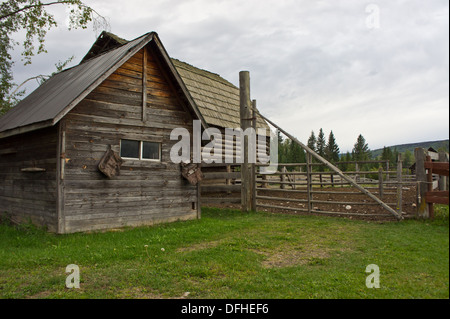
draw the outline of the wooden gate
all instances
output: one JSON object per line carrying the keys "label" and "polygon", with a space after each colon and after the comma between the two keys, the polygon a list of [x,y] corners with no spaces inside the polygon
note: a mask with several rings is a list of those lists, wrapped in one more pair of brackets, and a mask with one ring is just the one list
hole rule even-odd
{"label": "wooden gate", "polygon": [[[313,163],[310,157],[307,163],[279,164],[279,169],[275,174],[267,175],[262,174],[257,164],[256,172],[257,176],[255,193],[256,199],[256,209],[260,210],[323,214],[339,216],[356,216],[372,218],[387,217],[393,216],[388,212],[379,208],[380,204],[366,195],[340,176],[335,171],[327,170],[322,163]],[[399,158],[398,170],[387,170],[380,167],[377,172],[360,170],[344,172],[371,193],[400,214],[404,214],[402,208],[406,208],[407,204],[402,204],[402,197],[404,189],[411,193],[415,182],[404,181],[401,166],[401,158]],[[379,160],[373,162],[378,164]]]}
{"label": "wooden gate", "polygon": [[[244,130],[251,125],[251,121],[257,114],[269,124],[291,139],[292,142],[297,144],[307,153],[307,184],[306,188],[307,198],[306,200],[308,205],[305,211],[312,212],[322,212],[324,211],[315,210],[312,201],[313,186],[311,169],[312,159],[319,163],[351,185],[355,190],[359,192],[393,216],[398,220],[402,220],[401,205],[398,211],[394,209],[359,184],[349,176],[345,174],[338,168],[287,132],[263,115],[256,109],[256,101],[250,101],[250,79],[248,71],[241,71],[239,75],[240,87],[240,104],[241,128]],[[244,159],[244,164],[241,165],[242,189],[242,211],[256,210],[262,204],[258,204],[258,199],[263,199],[257,193],[257,188],[255,174],[257,173],[255,169],[256,164],[252,164],[248,163],[247,159]],[[243,147],[245,156],[247,157],[248,143],[245,139]],[[268,205],[277,208],[276,205]]]}
{"label": "wooden gate", "polygon": [[217,163],[208,164],[202,163],[202,167],[203,179],[200,184],[199,189],[202,205],[241,204],[241,179],[240,164],[215,164]]}

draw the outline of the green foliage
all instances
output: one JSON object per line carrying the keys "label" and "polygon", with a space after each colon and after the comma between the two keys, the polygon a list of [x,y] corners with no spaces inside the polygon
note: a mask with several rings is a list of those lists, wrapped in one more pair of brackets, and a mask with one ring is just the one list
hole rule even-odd
{"label": "green foliage", "polygon": [[[45,46],[45,38],[48,31],[53,28],[58,26],[54,16],[47,11],[47,7],[54,5],[63,5],[71,9],[69,17],[69,29],[76,28],[86,28],[88,23],[93,19],[94,10],[90,7],[86,5],[80,0],[59,0],[45,3],[39,0],[5,0],[0,5],[0,74],[1,78],[0,83],[0,116],[13,106],[24,93],[16,90],[11,95],[11,90],[16,86],[13,82],[12,68],[14,64],[10,52],[18,45],[22,45],[22,61],[25,65],[30,64],[33,56],[42,53],[47,52]],[[21,30],[25,31],[25,39],[21,44],[13,38]]]}
{"label": "green foliage", "polygon": [[325,156],[325,151],[326,145],[325,136],[322,128],[320,128],[319,133],[317,139],[316,146],[316,150],[317,154],[323,157]]}
{"label": "green foliage", "polygon": [[366,142],[364,137],[360,134],[358,137],[356,142],[352,151],[352,157],[354,161],[365,161],[370,160],[371,156],[370,150],[367,143]]}
{"label": "green foliage", "polygon": [[281,163],[305,163],[306,159],[305,154],[305,152],[297,143],[293,142],[289,139],[284,139],[286,140],[281,139],[281,143],[279,143],[278,147],[279,155],[278,162]]}
{"label": "green foliage", "polygon": [[325,148],[325,158],[332,163],[337,163],[339,160],[339,148],[337,144],[332,130],[329,135],[328,141]]}
{"label": "green foliage", "polygon": [[307,145],[311,150],[316,151],[316,146],[317,140],[315,136],[314,131],[312,131],[310,137],[308,139]]}

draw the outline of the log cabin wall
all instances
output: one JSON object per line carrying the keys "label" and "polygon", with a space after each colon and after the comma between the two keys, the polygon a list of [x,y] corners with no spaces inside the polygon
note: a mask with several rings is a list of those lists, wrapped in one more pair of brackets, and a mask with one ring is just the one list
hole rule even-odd
{"label": "log cabin wall", "polygon": [[[128,226],[149,225],[154,223],[197,218],[197,187],[192,185],[181,176],[180,165],[171,163],[170,150],[175,141],[170,141],[170,134],[173,128],[182,127],[188,129],[192,134],[192,118],[185,110],[158,58],[150,47],[146,46],[120,67],[64,117],[65,151],[65,159],[63,163],[63,191],[64,205],[60,208],[63,213],[64,232],[72,232]],[[120,154],[120,143],[121,139],[161,143],[161,161],[156,161],[124,159],[119,175],[110,179],[101,173],[97,166],[101,158],[110,145],[112,150]],[[144,64],[144,49],[147,57]],[[148,70],[143,77],[143,69]],[[147,94],[143,94],[144,87]]]}
{"label": "log cabin wall", "polygon": [[57,156],[57,127],[51,127],[27,133],[0,139],[0,214],[16,223],[25,223],[30,221],[36,225],[47,226],[48,230],[53,232],[57,231],[57,212],[56,208],[57,192],[56,176]]}

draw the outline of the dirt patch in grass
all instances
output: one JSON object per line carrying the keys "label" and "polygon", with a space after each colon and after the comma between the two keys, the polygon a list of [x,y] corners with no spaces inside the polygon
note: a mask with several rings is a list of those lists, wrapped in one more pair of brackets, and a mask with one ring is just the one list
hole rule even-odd
{"label": "dirt patch in grass", "polygon": [[278,268],[294,266],[305,265],[315,260],[322,260],[330,257],[330,250],[316,245],[290,247],[286,245],[275,251],[262,251],[256,252],[265,256],[266,257],[262,264],[263,268]]}
{"label": "dirt patch in grass", "polygon": [[335,253],[343,252],[351,249],[345,247],[337,249],[333,249],[319,244],[314,244],[294,245],[286,244],[275,250],[252,250],[255,252],[264,256],[265,258],[262,262],[262,266],[265,268],[279,268],[307,265],[318,264],[322,264]]}
{"label": "dirt patch in grass", "polygon": [[185,247],[179,248],[175,251],[177,252],[190,252],[200,250],[217,247],[220,244],[224,242],[224,240],[218,240],[214,241],[204,242],[192,245],[188,247]]}

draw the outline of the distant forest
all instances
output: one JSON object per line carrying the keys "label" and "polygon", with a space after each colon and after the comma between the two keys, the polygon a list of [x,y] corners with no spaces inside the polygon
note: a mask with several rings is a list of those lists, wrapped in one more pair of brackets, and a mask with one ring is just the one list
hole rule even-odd
{"label": "distant forest", "polygon": [[[343,162],[375,160],[389,160],[390,164],[396,165],[398,154],[402,154],[403,167],[407,168],[414,163],[414,148],[421,147],[427,149],[432,148],[437,151],[449,151],[449,140],[432,141],[406,144],[383,147],[382,149],[370,150],[365,139],[361,134],[357,137],[352,151],[345,154],[341,153],[335,137],[332,130],[327,136],[321,127],[317,136],[313,130],[307,142],[307,146],[330,162],[335,164],[339,164],[339,167],[344,170],[351,169],[348,164],[344,164]],[[285,139],[278,131],[278,163],[306,163],[306,155],[303,149],[295,143],[292,143],[290,139]],[[379,167],[375,164],[367,167],[369,169]]]}

